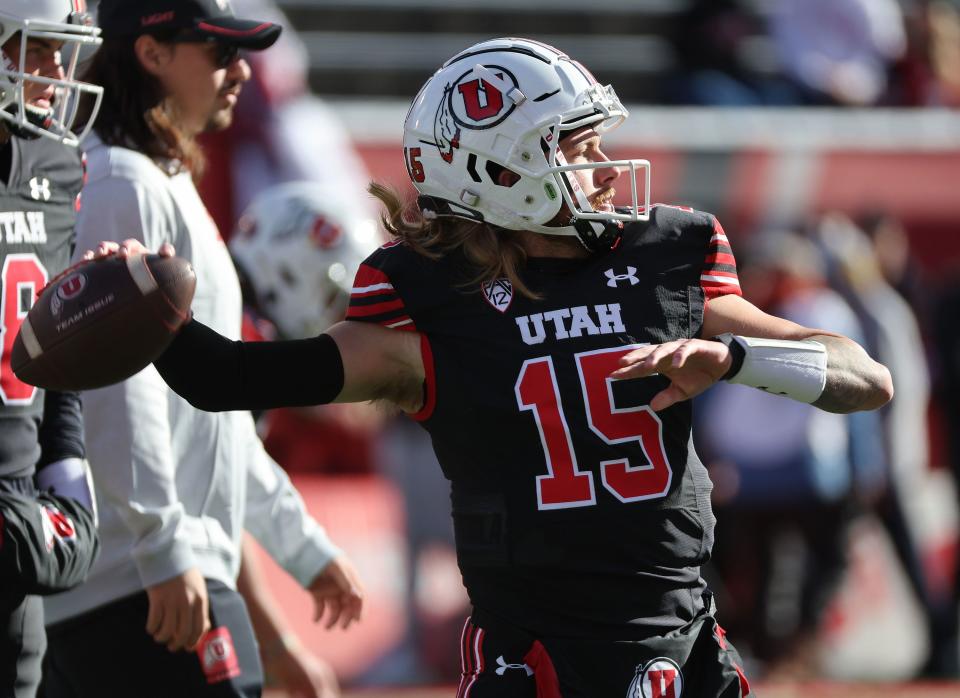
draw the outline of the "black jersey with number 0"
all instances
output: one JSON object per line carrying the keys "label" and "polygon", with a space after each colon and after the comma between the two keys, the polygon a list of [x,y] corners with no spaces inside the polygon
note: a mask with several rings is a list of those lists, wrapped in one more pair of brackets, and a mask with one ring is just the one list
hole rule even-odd
{"label": "black jersey with number 0", "polygon": [[739,290],[734,259],[723,231],[711,215],[661,205],[652,210],[650,222],[627,225],[621,245],[613,252],[584,259],[529,259],[522,278],[540,298],[534,301],[520,294],[505,280],[467,286],[472,270],[457,254],[433,261],[400,244],[387,245],[368,258],[358,273],[347,318],[421,333],[426,376],[424,408],[415,416],[428,431],[445,474],[452,484],[452,502],[459,562],[473,604],[536,633],[632,639],[668,631],[691,619],[702,608],[699,566],[709,557],[714,520],[710,505],[710,482],[691,445],[691,407],[687,401],[655,414],[647,404],[668,382],[660,376],[620,382],[609,379],[620,357],[637,346],[699,336],[706,300]]}
{"label": "black jersey with number 0", "polygon": [[0,147],[8,149],[0,173],[0,258],[2,262],[0,316],[2,339],[0,362],[0,477],[29,476],[40,455],[38,431],[43,411],[43,392],[18,380],[10,368],[10,356],[15,337],[37,294],[47,282],[68,266],[72,252],[78,198],[83,182],[82,153],[45,138],[27,139],[12,137],[8,145]]}

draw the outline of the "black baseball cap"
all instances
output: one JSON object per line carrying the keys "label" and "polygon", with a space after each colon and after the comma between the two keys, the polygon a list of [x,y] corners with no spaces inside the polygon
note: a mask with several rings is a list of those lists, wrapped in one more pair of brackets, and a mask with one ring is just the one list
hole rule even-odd
{"label": "black baseball cap", "polygon": [[133,36],[172,29],[183,30],[188,33],[195,34],[198,40],[208,39],[230,43],[248,50],[263,50],[273,45],[279,37],[282,29],[280,25],[271,22],[236,18],[229,0],[100,0],[97,23],[105,39],[124,36]]}

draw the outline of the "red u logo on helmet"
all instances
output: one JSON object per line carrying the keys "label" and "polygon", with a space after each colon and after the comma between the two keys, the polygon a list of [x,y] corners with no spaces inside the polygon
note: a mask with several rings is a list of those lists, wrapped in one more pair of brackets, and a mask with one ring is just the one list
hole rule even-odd
{"label": "red u logo on helmet", "polygon": [[[479,122],[496,116],[502,111],[504,104],[503,94],[495,87],[485,80],[476,79],[457,86],[462,96],[466,115],[473,120]],[[481,90],[483,94],[483,104],[481,104]],[[502,74],[498,76],[503,78]]]}

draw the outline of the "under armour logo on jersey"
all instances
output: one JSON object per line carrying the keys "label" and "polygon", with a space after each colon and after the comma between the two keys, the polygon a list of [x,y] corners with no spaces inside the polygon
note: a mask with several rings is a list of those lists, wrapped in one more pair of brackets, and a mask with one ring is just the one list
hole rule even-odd
{"label": "under armour logo on jersey", "polygon": [[525,671],[527,676],[532,676],[534,673],[533,669],[525,663],[520,664],[508,663],[504,660],[503,655],[497,657],[496,662],[498,667],[495,671],[498,676],[503,676],[507,670],[521,670]]}
{"label": "under armour logo on jersey", "polygon": [[29,185],[31,189],[31,196],[36,200],[40,200],[41,198],[45,201],[49,201],[51,197],[50,181],[46,178],[41,178],[35,177],[30,180]]}
{"label": "under armour logo on jersey", "polygon": [[605,271],[605,274],[608,279],[607,285],[612,288],[618,287],[619,283],[627,280],[631,286],[637,285],[640,281],[636,275],[637,269],[628,265],[626,274],[616,274],[612,268]]}
{"label": "under armour logo on jersey", "polygon": [[513,295],[513,288],[511,282],[505,278],[501,278],[493,281],[484,282],[482,285],[482,291],[485,299],[492,307],[504,314],[512,303]]}

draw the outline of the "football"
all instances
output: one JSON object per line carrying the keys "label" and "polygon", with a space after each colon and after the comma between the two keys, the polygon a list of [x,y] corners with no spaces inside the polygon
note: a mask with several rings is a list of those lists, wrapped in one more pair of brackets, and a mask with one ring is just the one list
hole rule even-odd
{"label": "football", "polygon": [[56,278],[44,288],[22,323],[11,353],[11,366],[16,376],[27,383],[50,390],[83,390],[101,387],[121,381],[138,372],[162,354],[180,327],[188,321],[196,282],[196,275],[190,263],[182,258],[143,254],[121,258],[116,256],[78,264]]}

